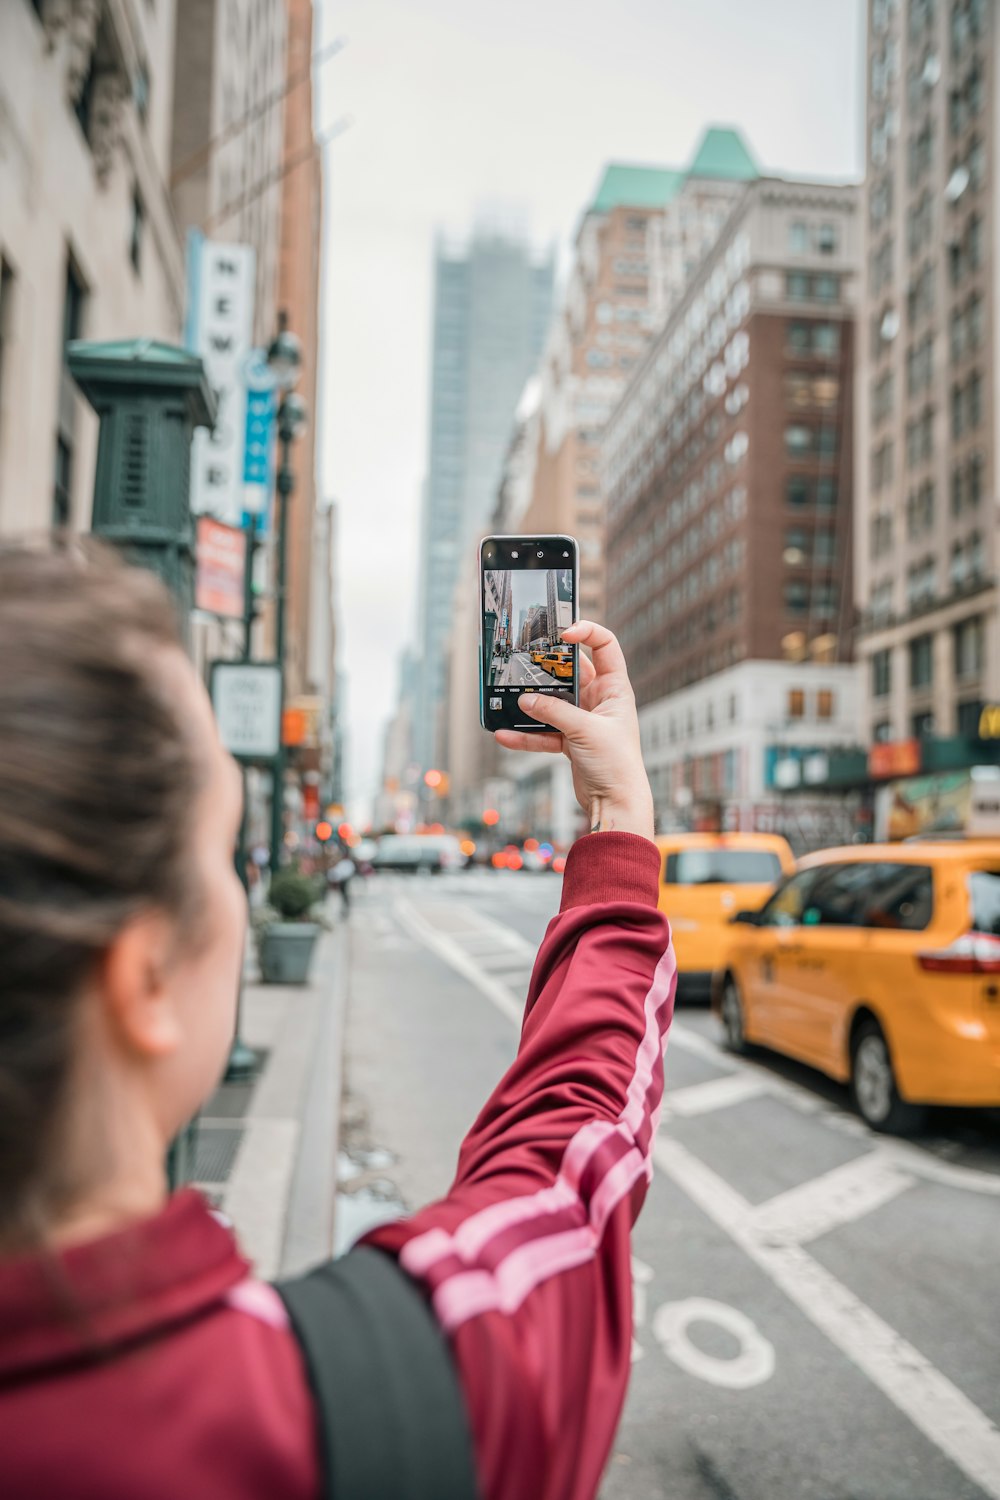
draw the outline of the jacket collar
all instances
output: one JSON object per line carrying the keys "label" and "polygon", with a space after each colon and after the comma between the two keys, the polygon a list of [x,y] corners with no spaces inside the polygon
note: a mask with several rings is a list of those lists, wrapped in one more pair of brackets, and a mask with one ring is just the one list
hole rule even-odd
{"label": "jacket collar", "polygon": [[249,1268],[232,1234],[213,1214],[199,1192],[188,1188],[175,1194],[160,1212],[101,1238],[61,1251],[0,1260],[0,1379],[12,1379],[44,1367],[107,1356],[119,1345],[158,1334],[170,1325],[193,1317],[222,1300],[229,1290],[246,1276]]}

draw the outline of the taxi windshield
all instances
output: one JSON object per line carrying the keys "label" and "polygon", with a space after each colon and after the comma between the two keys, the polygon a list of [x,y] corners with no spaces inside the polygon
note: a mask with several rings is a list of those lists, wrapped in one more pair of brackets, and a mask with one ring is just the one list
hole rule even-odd
{"label": "taxi windshield", "polygon": [[666,862],[665,883],[677,885],[723,884],[728,885],[751,884],[769,884],[777,881],[781,874],[779,855],[767,851],[728,849],[697,849],[668,854]]}

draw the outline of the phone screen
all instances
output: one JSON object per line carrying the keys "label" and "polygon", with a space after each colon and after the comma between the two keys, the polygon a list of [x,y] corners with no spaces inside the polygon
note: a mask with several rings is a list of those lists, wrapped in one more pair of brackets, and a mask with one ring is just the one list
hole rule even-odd
{"label": "phone screen", "polygon": [[562,631],[577,618],[577,545],[572,537],[550,536],[538,538],[516,537],[489,537],[480,547],[481,647],[481,722],[490,731],[502,728],[537,730],[547,728],[518,708],[518,696],[528,690],[578,700],[578,647],[562,643]]}

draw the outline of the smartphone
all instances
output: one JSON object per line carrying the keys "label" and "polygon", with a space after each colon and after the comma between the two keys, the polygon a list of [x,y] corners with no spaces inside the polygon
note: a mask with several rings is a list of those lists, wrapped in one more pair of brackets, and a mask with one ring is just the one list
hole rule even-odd
{"label": "smartphone", "polygon": [[562,643],[562,631],[578,619],[578,545],[570,536],[489,536],[479,544],[480,601],[480,716],[483,727],[491,732],[503,728],[542,732],[549,728],[518,708],[518,696],[526,691],[557,695],[578,703],[578,646]]}

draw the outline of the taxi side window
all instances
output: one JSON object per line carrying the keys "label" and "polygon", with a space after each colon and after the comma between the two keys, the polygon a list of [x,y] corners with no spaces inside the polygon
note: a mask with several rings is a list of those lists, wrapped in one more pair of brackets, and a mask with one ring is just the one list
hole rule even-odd
{"label": "taxi side window", "polygon": [[871,928],[902,931],[922,931],[929,925],[933,911],[933,877],[930,867],[911,864],[886,862],[874,865],[872,883],[867,895],[864,911],[864,926]]}
{"label": "taxi side window", "polygon": [[756,925],[763,927],[787,927],[800,925],[812,890],[823,870],[811,869],[792,875],[781,884],[761,910]]}
{"label": "taxi side window", "polygon": [[864,909],[872,880],[873,868],[871,864],[858,862],[828,866],[811,893],[809,903],[801,918],[803,926],[858,926],[864,924]]}

